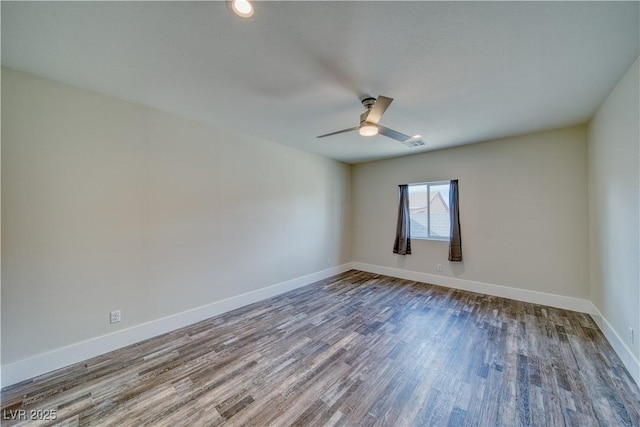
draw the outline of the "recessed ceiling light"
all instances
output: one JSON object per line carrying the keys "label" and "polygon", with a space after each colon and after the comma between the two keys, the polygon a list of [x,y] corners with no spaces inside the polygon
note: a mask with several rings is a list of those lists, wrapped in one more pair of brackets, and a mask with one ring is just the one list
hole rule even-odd
{"label": "recessed ceiling light", "polygon": [[378,127],[373,124],[364,122],[360,127],[359,130],[360,135],[365,136],[372,136],[378,134]]}
{"label": "recessed ceiling light", "polygon": [[253,16],[254,12],[254,8],[252,4],[249,0],[231,0],[231,8],[234,13],[239,16],[245,18],[249,18]]}
{"label": "recessed ceiling light", "polygon": [[423,135],[418,134],[415,135],[411,138],[416,139],[423,137],[421,136]]}

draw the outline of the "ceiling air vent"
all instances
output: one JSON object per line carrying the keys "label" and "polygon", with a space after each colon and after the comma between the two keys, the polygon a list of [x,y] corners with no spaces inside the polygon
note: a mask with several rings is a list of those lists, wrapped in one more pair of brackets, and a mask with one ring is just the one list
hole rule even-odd
{"label": "ceiling air vent", "polygon": [[413,140],[411,139],[404,142],[402,143],[405,145],[409,147],[425,146],[423,145],[425,145],[424,141],[420,139],[416,140]]}

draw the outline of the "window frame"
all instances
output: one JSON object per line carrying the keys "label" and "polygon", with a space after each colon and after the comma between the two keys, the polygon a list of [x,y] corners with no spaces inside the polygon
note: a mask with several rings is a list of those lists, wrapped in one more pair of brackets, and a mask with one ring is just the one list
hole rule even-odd
{"label": "window frame", "polygon": [[[450,239],[450,235],[445,237],[435,236],[431,236],[431,216],[430,189],[431,186],[442,185],[450,185],[451,181],[447,180],[440,181],[433,181],[410,183],[407,184],[409,189],[413,186],[427,186],[427,195],[426,199],[427,207],[427,231],[430,235],[427,237],[418,237],[411,234],[411,240],[424,240],[441,241],[448,242]],[[409,190],[409,203],[411,199],[411,193]],[[449,226],[451,225],[450,218],[449,220]],[[450,234],[450,229],[448,233]]]}

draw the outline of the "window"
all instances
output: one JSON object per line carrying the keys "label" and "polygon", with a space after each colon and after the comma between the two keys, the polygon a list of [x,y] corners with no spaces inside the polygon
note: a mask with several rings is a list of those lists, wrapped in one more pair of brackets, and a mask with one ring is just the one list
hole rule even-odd
{"label": "window", "polygon": [[450,184],[448,180],[443,182],[433,182],[408,184],[409,198],[410,222],[411,238],[418,239],[449,240],[450,231],[449,194]]}

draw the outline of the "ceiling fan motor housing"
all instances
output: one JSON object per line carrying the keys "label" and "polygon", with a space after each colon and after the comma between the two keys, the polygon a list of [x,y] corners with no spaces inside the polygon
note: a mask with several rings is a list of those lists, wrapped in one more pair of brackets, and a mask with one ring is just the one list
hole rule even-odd
{"label": "ceiling fan motor housing", "polygon": [[365,112],[360,115],[360,125],[361,127],[366,124],[366,120],[372,107],[374,106],[376,102],[376,98],[368,97],[367,97],[361,100],[363,106],[366,110]]}

